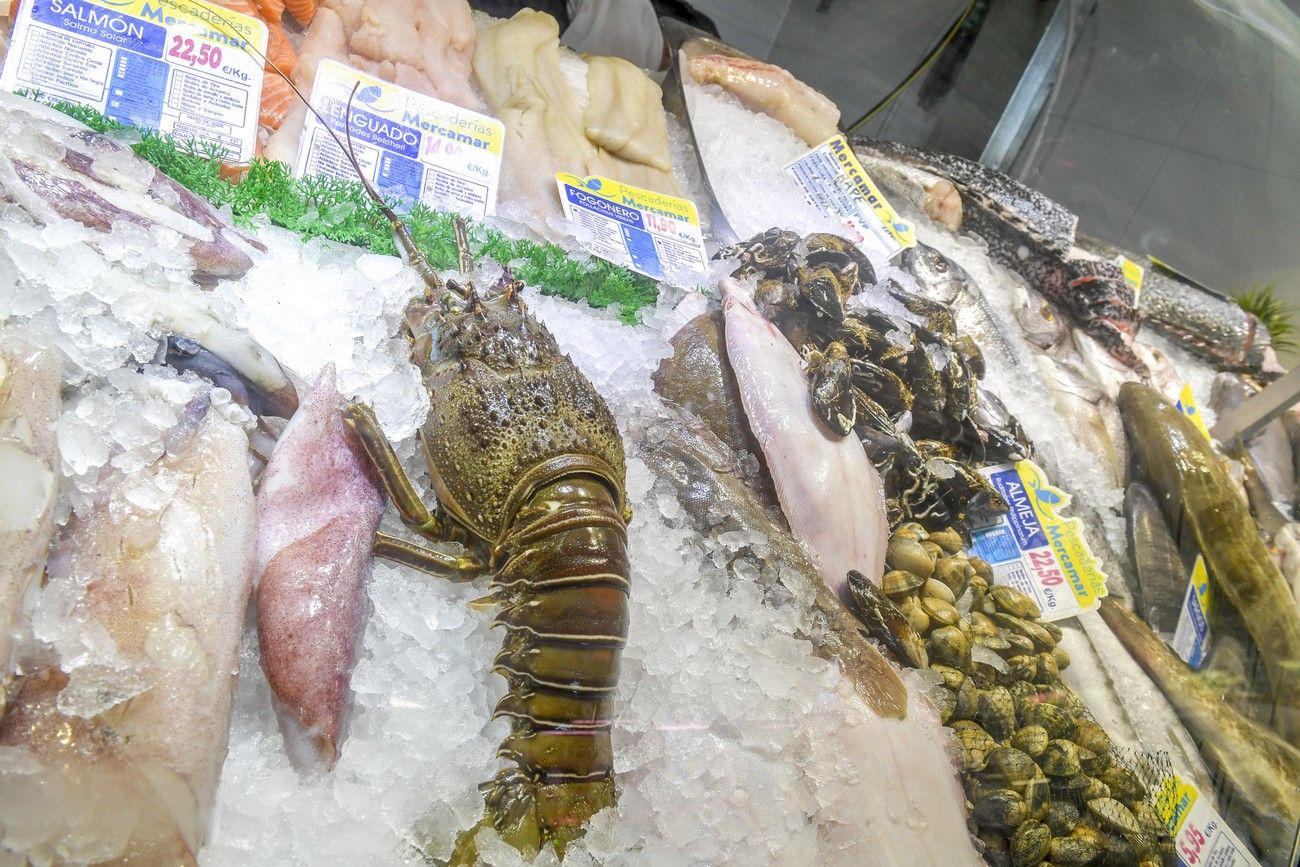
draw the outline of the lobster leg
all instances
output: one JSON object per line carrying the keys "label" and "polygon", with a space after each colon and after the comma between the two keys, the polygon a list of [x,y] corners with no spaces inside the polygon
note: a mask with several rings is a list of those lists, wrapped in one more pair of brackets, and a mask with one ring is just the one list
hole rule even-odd
{"label": "lobster leg", "polygon": [[376,532],[373,551],[374,555],[393,562],[401,563],[424,573],[458,582],[472,580],[484,571],[484,563],[472,558],[447,554],[425,546],[416,544],[382,532]]}
{"label": "lobster leg", "polygon": [[343,412],[346,423],[358,436],[387,493],[405,524],[414,532],[428,538],[439,539],[445,536],[443,523],[428,510],[402,466],[391,444],[382,430],[372,409],[366,404],[353,402],[346,405]]}
{"label": "lobster leg", "polygon": [[[428,510],[402,466],[370,407],[360,403],[349,403],[344,409],[344,420],[357,435],[372,465],[378,474],[388,496],[393,502],[403,522],[416,533],[428,538],[441,539],[446,535],[444,524]],[[401,563],[423,572],[457,581],[470,580],[485,569],[484,563],[476,558],[447,554],[379,531],[375,536],[374,554],[388,560]]]}

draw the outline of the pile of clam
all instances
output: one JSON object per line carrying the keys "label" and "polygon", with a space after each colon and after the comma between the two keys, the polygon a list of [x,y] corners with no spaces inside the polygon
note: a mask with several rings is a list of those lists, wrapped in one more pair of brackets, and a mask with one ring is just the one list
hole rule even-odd
{"label": "pile of clam", "polygon": [[888,546],[887,570],[879,590],[854,572],[849,579],[854,608],[869,632],[904,663],[936,671],[942,685],[934,693],[943,723],[952,730],[958,743],[972,831],[983,844],[986,861],[994,865],[1158,865],[1175,863],[1173,844],[1151,801],[1154,794],[1116,754],[1104,729],[1089,717],[1079,697],[1059,680],[1070,659],[1058,645],[1062,632],[1053,624],[1039,621],[1040,611],[1032,599],[1012,587],[991,584],[992,572],[986,561],[962,554],[963,538],[953,529],[929,532],[912,522],[896,529]]}

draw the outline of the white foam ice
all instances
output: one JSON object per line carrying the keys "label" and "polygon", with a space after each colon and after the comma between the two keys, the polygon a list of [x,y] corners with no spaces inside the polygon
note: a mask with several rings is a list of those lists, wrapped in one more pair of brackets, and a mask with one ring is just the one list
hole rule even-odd
{"label": "white foam ice", "polygon": [[[736,549],[764,545],[753,533],[705,539],[690,529],[671,489],[644,465],[635,448],[646,421],[660,411],[649,376],[670,350],[666,339],[706,301],[690,292],[649,312],[643,327],[623,326],[613,314],[542,296],[530,286],[523,297],[609,404],[629,444],[627,490],[635,514],[628,533],[633,571],[629,643],[623,657],[614,736],[620,798],[566,854],[565,864],[747,861],[757,863],[845,863],[871,841],[852,819],[869,785],[846,770],[835,733],[852,723],[851,710],[833,697],[839,673],[795,635],[811,615],[789,592],[774,598],[759,586],[780,581],[750,564],[733,567]],[[301,777],[292,771],[276,727],[253,636],[247,639],[215,834],[202,859],[207,866],[249,863],[414,863],[425,845],[433,857],[446,857],[457,833],[476,822],[482,806],[476,787],[500,766],[494,754],[507,726],[488,717],[505,684],[488,670],[501,638],[468,603],[487,591],[483,580],[459,586],[376,562],[369,588],[372,609],[353,682],[354,706],[338,765],[329,777]],[[408,366],[358,321],[374,316],[374,335],[395,333],[405,292],[414,291],[408,272],[392,276],[382,262],[315,242],[295,251],[272,232],[262,234],[277,261],[222,289],[253,309],[279,310],[276,319],[300,317],[311,324],[286,325],[286,333],[250,322],[256,336],[303,372],[328,360],[360,370]],[[488,838],[481,850],[487,864],[519,864],[515,850]],[[418,467],[412,435],[385,421],[401,455]],[[406,411],[424,411],[421,399],[405,393]],[[317,336],[300,346],[295,328]],[[490,281],[494,267],[486,265],[477,282]]]}
{"label": "white foam ice", "polygon": [[427,399],[415,368],[408,361],[408,345],[401,335],[401,314],[407,302],[418,294],[418,278],[395,257],[381,256],[319,239],[304,244],[295,233],[264,225],[257,234],[268,250],[240,280],[223,282],[213,294],[231,305],[233,320],[304,381],[313,382],[320,370],[330,362],[336,366],[340,393],[372,404],[385,431],[393,440],[409,439],[427,415]]}
{"label": "white foam ice", "polygon": [[[734,97],[715,85],[702,86],[688,80],[684,86],[691,123],[709,181],[734,232],[744,241],[774,226],[790,229],[804,235],[820,231],[843,234],[844,228],[840,220],[825,215],[807,201],[783,167],[807,153],[809,147],[785,126],[771,117],[748,110]],[[737,140],[747,142],[747,147],[736,147]]]}
{"label": "white foam ice", "polygon": [[[699,293],[667,293],[637,329],[621,325],[613,313],[543,297],[530,287],[524,297],[608,403],[628,443],[627,493],[635,514],[629,532],[633,590],[614,730],[619,805],[598,815],[566,855],[566,864],[752,863],[858,863],[873,841],[858,819],[863,798],[894,796],[899,820],[924,832],[924,791],[882,794],[847,763],[839,733],[853,730],[852,710],[835,697],[839,673],[798,637],[811,615],[794,582],[761,559],[735,557],[740,549],[763,551],[764,541],[751,535],[700,536],[690,527],[672,491],[638,456],[639,437],[659,409],[649,376],[669,351],[667,338],[709,302]],[[300,776],[288,764],[251,628],[245,635],[237,700],[216,815],[202,864],[406,864],[447,855],[458,832],[474,825],[482,811],[477,787],[501,766],[494,754],[508,726],[489,717],[505,683],[489,671],[501,638],[469,603],[486,593],[485,579],[458,585],[377,561],[368,588],[371,610],[352,684],[353,704],[338,765],[329,776]],[[119,372],[149,362],[160,334],[147,309],[154,292],[198,296],[167,235],[112,231],[115,244],[88,245],[86,231],[59,220],[43,230],[17,220],[0,224],[0,314],[23,320],[59,345],[72,394],[58,432],[62,455],[61,516],[90,505],[99,472],[135,473],[167,448],[166,431],[184,420],[185,405],[203,389],[193,380],[149,366],[146,375]],[[428,488],[415,434],[428,404],[400,331],[403,307],[419,288],[415,275],[396,260],[262,226],[255,233],[267,248],[247,275],[201,297],[231,325],[246,329],[304,381],[333,362],[343,393],[371,402],[417,485]],[[37,637],[102,661],[110,649],[94,645],[100,638],[57,615],[75,602],[76,586],[50,588],[32,628]],[[1010,387],[1024,371],[990,371],[998,391],[1035,436],[1060,427]],[[121,507],[149,514],[165,502],[167,491],[141,483],[121,487]],[[483,841],[487,863],[517,864],[513,849]],[[87,665],[79,712],[95,712],[92,668]]]}

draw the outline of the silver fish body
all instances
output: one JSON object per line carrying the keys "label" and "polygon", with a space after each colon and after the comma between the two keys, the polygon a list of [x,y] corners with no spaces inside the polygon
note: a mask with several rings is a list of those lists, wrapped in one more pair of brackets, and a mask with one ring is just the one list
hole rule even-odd
{"label": "silver fish body", "polygon": [[968,334],[977,341],[983,352],[996,351],[1005,359],[1013,361],[1016,357],[1008,337],[985,297],[969,274],[959,265],[934,248],[919,242],[913,247],[905,249],[899,258],[899,266],[914,278],[924,297],[953,307],[962,334]]}
{"label": "silver fish body", "polygon": [[1134,608],[1151,627],[1166,640],[1171,639],[1176,629],[1188,583],[1188,578],[1178,547],[1169,530],[1154,494],[1142,482],[1132,482],[1126,490],[1124,502],[1127,536],[1135,579],[1133,588]]}

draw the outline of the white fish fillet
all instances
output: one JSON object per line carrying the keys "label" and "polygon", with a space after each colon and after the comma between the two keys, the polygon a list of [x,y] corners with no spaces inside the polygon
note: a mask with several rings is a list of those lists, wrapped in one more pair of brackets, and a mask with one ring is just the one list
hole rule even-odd
{"label": "white fish fillet", "polygon": [[[611,67],[600,61],[594,74],[589,69],[587,102],[584,110],[560,61],[559,29],[554,17],[525,8],[507,21],[487,21],[480,32],[473,62],[475,78],[491,111],[506,127],[500,192],[501,203],[520,209],[524,215],[544,219],[561,215],[554,175],[560,172],[604,176],[668,195],[681,195],[672,172],[628,158],[658,150],[648,139],[659,123],[664,125],[663,150],[658,153],[667,160],[666,123],[660,102],[650,98],[650,90],[658,87],[630,64],[617,68],[618,76],[637,76],[645,82],[636,86],[612,78]],[[617,154],[598,146],[601,142],[619,145]],[[635,100],[637,104],[617,105],[620,99]]]}
{"label": "white fish fillet", "polygon": [[54,528],[54,510],[58,480],[58,456],[54,433],[60,410],[60,374],[58,358],[53,351],[35,348],[13,330],[0,331],[0,484],[4,488],[0,495],[0,690],[4,685],[12,668],[13,632],[21,613],[28,586],[42,573]]}
{"label": "white fish fillet", "polygon": [[[361,636],[366,600],[365,581],[384,502],[364,452],[344,423],[332,364],[323,371],[282,434],[263,475],[257,498],[258,627],[262,666],[272,690],[291,756],[301,765],[332,764],[336,758],[356,651]],[[303,748],[308,738],[316,756]]]}
{"label": "white fish fillet", "polygon": [[761,316],[746,293],[733,279],[722,279],[728,357],[735,372],[747,418],[769,466],[782,509],[795,537],[811,550],[824,581],[839,595],[847,583],[847,571],[856,570],[877,582],[881,579],[888,536],[882,481],[855,437],[835,438],[823,429],[813,412],[807,380],[797,352],[775,326]]}
{"label": "white fish fillet", "polygon": [[[254,550],[254,507],[244,430],[209,411],[197,427],[171,446],[176,450],[133,478],[115,474],[104,485],[104,502],[90,515],[71,521],[57,543],[49,564],[50,583],[89,581],[67,618],[83,625],[89,647],[106,647],[111,658],[96,667],[76,658],[59,663],[99,692],[131,696],[94,716],[82,717],[60,694],[67,676],[56,667],[28,678],[0,729],[0,829],[6,849],[54,853],[71,862],[192,863],[203,840],[226,747]],[[145,479],[172,495],[157,512],[133,504],[129,490]]]}
{"label": "white fish fillet", "polygon": [[[300,49],[299,59],[291,78],[300,90],[309,96],[319,61],[327,57],[417,92],[481,112],[483,104],[469,80],[476,36],[471,10],[464,0],[324,0],[312,21]],[[263,155],[293,165],[297,152],[307,107],[296,104],[267,143]]]}
{"label": "white fish fillet", "polygon": [[906,865],[933,865],[939,867],[983,864],[966,825],[965,796],[960,784],[957,768],[948,750],[951,736],[941,725],[936,711],[911,679],[906,680],[909,702],[904,720],[877,715],[868,708],[845,677],[836,684],[834,700],[861,711],[854,714],[856,724],[843,726],[820,741],[816,748],[835,752],[848,773],[859,776],[863,785],[847,790],[857,800],[852,813],[864,831],[855,828],[854,839],[868,839],[870,844],[838,852],[831,863],[891,867]]}
{"label": "white fish fillet", "polygon": [[586,136],[593,143],[620,158],[671,173],[666,115],[662,109],[662,90],[639,69],[623,58],[594,56],[587,60],[588,72],[587,79],[588,99],[583,118]]}
{"label": "white fish fillet", "polygon": [[474,57],[474,76],[493,114],[504,123],[506,131],[500,188],[502,202],[515,199],[539,215],[559,214],[555,176],[557,172],[580,172],[597,160],[597,149],[586,137],[579,123],[580,115],[566,79],[559,65],[559,28],[553,17],[526,8],[507,21],[490,23],[480,32]]}
{"label": "white fish fillet", "polygon": [[734,95],[749,109],[767,114],[788,127],[811,147],[818,145],[837,134],[841,112],[832,100],[797,79],[785,69],[760,61],[717,54],[700,54],[690,58],[689,69],[692,77],[700,84],[716,84]]}

